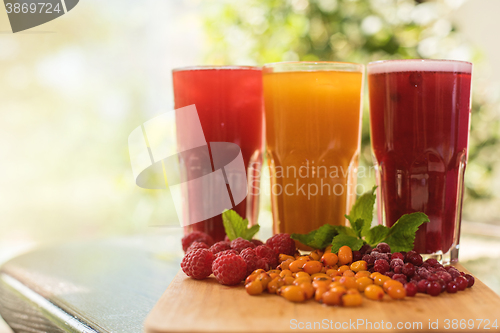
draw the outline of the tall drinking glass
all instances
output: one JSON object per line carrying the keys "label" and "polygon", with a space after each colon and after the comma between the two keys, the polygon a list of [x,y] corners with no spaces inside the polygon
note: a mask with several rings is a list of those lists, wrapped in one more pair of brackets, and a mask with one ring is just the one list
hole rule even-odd
{"label": "tall drinking glass", "polygon": [[263,79],[266,126],[267,156],[270,169],[274,232],[299,233],[306,233],[326,223],[334,225],[346,225],[346,220],[344,216],[355,199],[356,173],[358,155],[360,146],[361,110],[361,100],[364,65],[348,63],[324,62],[286,62],[282,63],[267,64],[263,68]]}
{"label": "tall drinking glass", "polygon": [[368,65],[372,147],[376,162],[378,182],[378,201],[379,221],[391,226],[404,214],[415,212],[424,212],[429,216],[430,222],[422,225],[417,232],[414,250],[423,255],[431,256],[444,262],[456,262],[458,258],[459,241],[464,175],[467,160],[470,120],[470,108],[472,64],[467,62],[439,60],[394,60],[374,62]]}
{"label": "tall drinking glass", "polygon": [[[195,104],[203,131],[207,142],[230,142],[239,145],[246,169],[249,193],[247,197],[233,209],[244,217],[248,218],[251,224],[257,223],[260,176],[260,170],[262,162],[264,121],[262,102],[262,73],[260,68],[241,66],[223,66],[219,67],[187,67],[173,70],[173,80],[175,107],[176,109]],[[221,214],[198,223],[188,225],[184,227],[184,232],[201,231],[208,233],[217,241],[224,240],[225,234]],[[197,157],[186,156],[181,164],[187,173],[186,179],[192,179],[209,173],[214,170],[200,170],[200,164]],[[188,187],[184,211],[188,214],[195,202],[199,202],[199,194],[196,189]],[[208,157],[214,165],[213,155]],[[204,204],[211,205],[210,201]]]}

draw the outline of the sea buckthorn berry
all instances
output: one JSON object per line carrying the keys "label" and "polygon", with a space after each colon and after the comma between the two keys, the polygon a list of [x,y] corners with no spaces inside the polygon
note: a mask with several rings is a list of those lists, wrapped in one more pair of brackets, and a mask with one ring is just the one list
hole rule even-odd
{"label": "sea buckthorn berry", "polygon": [[386,280],[383,284],[383,290],[387,292],[390,287],[395,286],[400,287],[404,287],[404,285],[400,282],[395,280],[389,279],[390,280]]}
{"label": "sea buckthorn berry", "polygon": [[376,300],[381,301],[383,298],[385,294],[383,289],[380,286],[376,285],[373,284],[368,286],[364,289],[364,293],[366,297],[372,300]]}
{"label": "sea buckthorn berry", "polygon": [[359,294],[352,293],[354,294],[348,294],[350,293],[347,294],[342,296],[342,300],[343,306],[350,307],[354,307],[362,305],[363,299],[362,301],[362,296],[358,293]]}
{"label": "sea buckthorn berry", "polygon": [[294,274],[295,278],[309,278],[309,280],[312,280],[312,278],[308,273],[304,272],[298,272]]}
{"label": "sea buckthorn berry", "polygon": [[323,253],[319,250],[314,250],[316,251],[312,251],[309,255],[310,258],[315,261],[319,261]]}
{"label": "sea buckthorn berry", "polygon": [[328,288],[331,282],[331,280],[326,280],[327,279],[323,280],[314,280],[312,283],[313,287],[316,288],[323,287]]}
{"label": "sea buckthorn berry", "polygon": [[289,270],[282,270],[280,273],[280,277],[292,276],[293,273]]}
{"label": "sea buckthorn berry", "polygon": [[255,280],[245,285],[245,288],[248,294],[251,295],[258,295],[262,293],[264,289],[262,284],[259,280]]}
{"label": "sea buckthorn berry", "polygon": [[273,279],[280,276],[279,275],[278,273],[268,273],[271,278],[272,279]]}
{"label": "sea buckthorn berry", "polygon": [[350,269],[356,273],[360,271],[366,271],[368,267],[366,261],[361,260],[353,262],[350,266]]}
{"label": "sea buckthorn berry", "polygon": [[356,279],[357,278],[366,277],[370,278],[371,273],[369,271],[363,270],[365,271],[360,271],[355,274]]}
{"label": "sea buckthorn berry", "polygon": [[363,292],[368,286],[373,285],[373,280],[368,277],[363,277],[356,279],[356,281],[358,288],[359,291]]}
{"label": "sea buckthorn berry", "polygon": [[295,260],[293,259],[288,259],[280,263],[280,265],[278,267],[282,270],[288,270],[289,268],[290,263],[291,263]]}
{"label": "sea buckthorn berry", "polygon": [[335,291],[330,290],[322,294],[322,301],[324,304],[331,305],[342,305],[342,298],[346,293],[347,292]]}
{"label": "sea buckthorn berry", "polygon": [[319,261],[309,261],[305,263],[302,268],[304,271],[305,272],[311,275],[313,274],[320,273],[323,266]]}
{"label": "sea buckthorn berry", "polygon": [[332,289],[337,287],[341,287],[345,289],[345,288],[340,282],[336,281],[335,282],[331,282],[329,285],[329,289]]}
{"label": "sea buckthorn berry", "polygon": [[328,269],[324,266],[322,266],[321,273],[325,273],[326,275],[326,271]]}
{"label": "sea buckthorn berry", "polygon": [[333,269],[328,269],[325,274],[331,277],[337,276],[341,275],[341,273],[337,271],[339,270]]}
{"label": "sea buckthorn berry", "polygon": [[278,293],[282,296],[289,301],[294,302],[302,302],[306,299],[305,294],[305,293],[301,287],[297,286],[289,285],[291,286],[284,286],[280,288]]}
{"label": "sea buckthorn berry", "polygon": [[268,283],[267,289],[269,293],[274,294],[278,291],[277,290],[283,286],[284,286],[284,280],[281,278],[276,278],[274,279]]}
{"label": "sea buckthorn berry", "polygon": [[262,273],[266,273],[267,272],[263,269],[259,269],[255,270],[251,273],[252,275],[255,274],[257,275]]}
{"label": "sea buckthorn berry", "polygon": [[312,283],[303,283],[298,286],[302,288],[302,289],[305,294],[306,299],[311,299],[314,295],[315,290],[311,284]]}
{"label": "sea buckthorn berry", "polygon": [[387,281],[392,279],[388,278],[390,277],[380,274],[374,277],[374,283],[377,285],[381,286]]}
{"label": "sea buckthorn berry", "polygon": [[291,276],[287,276],[283,278],[284,282],[284,283],[287,287],[288,285],[292,285],[295,280],[296,279]]}
{"label": "sea buckthorn berry", "polygon": [[281,263],[287,260],[291,260],[294,261],[295,259],[295,257],[289,255],[283,254],[279,254],[279,262]]}
{"label": "sea buckthorn berry", "polygon": [[338,256],[334,253],[329,252],[325,252],[321,258],[321,262],[326,266],[333,266],[337,264],[338,260]]}
{"label": "sea buckthorn berry", "polygon": [[396,299],[402,299],[406,297],[406,291],[404,287],[402,286],[393,285],[388,288],[387,293],[391,298]]}
{"label": "sea buckthorn berry", "polygon": [[320,302],[322,299],[322,295],[329,290],[329,289],[323,286],[319,286],[321,287],[315,288],[315,293],[314,297],[316,301]]}
{"label": "sea buckthorn berry", "polygon": [[267,284],[272,280],[268,273],[262,273],[257,276],[256,281],[260,281],[261,282],[264,289],[268,288],[267,287]]}
{"label": "sea buckthorn berry", "polygon": [[343,276],[340,280],[339,282],[343,284],[347,289],[354,288],[358,289],[357,288],[356,278],[352,277]]}
{"label": "sea buckthorn berry", "polygon": [[302,277],[300,278],[296,278],[293,283],[293,285],[299,285],[305,283],[311,284],[311,279],[306,277]]}
{"label": "sea buckthorn berry", "polygon": [[330,280],[332,280],[330,279],[332,278],[327,275],[323,273],[318,273],[316,274],[315,274],[311,276],[313,280],[323,279]]}
{"label": "sea buckthorn berry", "polygon": [[350,270],[350,267],[347,265],[343,265],[339,267],[338,270],[341,274],[342,273],[345,271]]}
{"label": "sea buckthorn berry", "polygon": [[281,274],[281,270],[274,269],[270,269],[272,270],[267,271],[268,274],[275,273],[279,274],[280,272]]}
{"label": "sea buckthorn berry", "polygon": [[302,269],[302,268],[306,261],[298,259],[289,264],[289,270],[290,270],[294,273],[296,273],[303,270]]}
{"label": "sea buckthorn berry", "polygon": [[339,263],[342,265],[346,265],[351,263],[352,261],[352,251],[350,247],[348,246],[343,246],[339,249],[338,253]]}
{"label": "sea buckthorn berry", "polygon": [[340,279],[344,276],[341,275],[339,276],[335,276],[331,278],[333,282],[334,281],[340,281]]}
{"label": "sea buckthorn berry", "polygon": [[332,245],[328,245],[324,250],[324,253],[331,253],[331,251]]}
{"label": "sea buckthorn berry", "polygon": [[257,278],[258,274],[252,274],[248,276],[245,280],[245,285],[253,281]]}
{"label": "sea buckthorn berry", "polygon": [[344,271],[342,275],[345,276],[354,277],[355,275],[355,273],[354,272],[350,270],[345,270],[347,271]]}
{"label": "sea buckthorn berry", "polygon": [[381,273],[377,272],[373,272],[372,274],[371,272],[370,278],[375,279],[376,276],[381,275],[383,275]]}

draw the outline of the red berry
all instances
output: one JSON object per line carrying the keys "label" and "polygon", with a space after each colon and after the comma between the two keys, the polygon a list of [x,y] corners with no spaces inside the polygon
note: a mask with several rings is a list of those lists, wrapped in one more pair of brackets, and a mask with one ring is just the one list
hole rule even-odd
{"label": "red berry", "polygon": [[209,246],[203,242],[195,241],[190,245],[186,251],[186,253],[187,253],[193,250],[198,249],[209,249]]}
{"label": "red berry", "polygon": [[375,261],[374,266],[374,270],[382,274],[384,274],[390,270],[390,266],[388,262],[386,260],[382,259],[379,259]]}
{"label": "red berry", "polygon": [[425,262],[434,267],[440,265],[438,261],[439,260],[437,260],[433,258],[430,258],[425,261]]}
{"label": "red berry", "polygon": [[247,269],[246,276],[250,275],[251,273],[257,269],[263,269],[267,271],[269,269],[267,263],[261,258],[257,255],[254,249],[250,248],[246,248],[240,252],[240,256],[244,259],[247,265]]}
{"label": "red berry", "polygon": [[261,241],[257,239],[252,239],[251,242],[256,246],[264,245],[265,244]]}
{"label": "red berry", "polygon": [[362,255],[360,251],[354,250],[356,251],[352,251],[352,262],[354,262],[358,261],[362,259]]}
{"label": "red berry", "polygon": [[431,295],[432,296],[438,296],[441,292],[441,286],[439,282],[435,281],[434,282],[430,282],[426,290],[427,294]]}
{"label": "red berry", "polygon": [[458,290],[461,291],[466,289],[468,285],[468,281],[466,277],[460,276],[455,279],[455,281],[457,284]]}
{"label": "red berry", "polygon": [[261,258],[267,262],[271,268],[275,268],[278,265],[279,257],[278,255],[273,249],[266,245],[260,245],[255,248],[255,252],[257,256]]}
{"label": "red berry", "polygon": [[233,254],[227,254],[219,257],[214,260],[212,266],[213,273],[220,284],[227,285],[235,285],[240,283],[246,277],[247,269],[247,265],[245,261],[241,256]]}
{"label": "red berry", "polygon": [[412,297],[416,295],[417,291],[417,287],[415,283],[411,282],[405,285],[406,293],[407,296]]}
{"label": "red berry", "polygon": [[408,277],[412,277],[415,273],[415,267],[412,263],[408,262],[409,263],[404,264],[402,271],[402,273]]}
{"label": "red berry", "polygon": [[223,255],[234,254],[238,255],[239,253],[237,251],[230,249],[229,250],[225,250],[217,253],[215,254],[214,258],[217,258]]}
{"label": "red berry", "polygon": [[447,292],[450,293],[456,293],[458,290],[458,284],[456,282],[452,281],[451,281],[447,283],[446,288]]}
{"label": "red berry", "polygon": [[475,278],[472,275],[468,274],[463,275],[465,276],[465,277],[468,281],[468,286],[466,287],[470,287],[469,288],[473,286],[475,282]]}
{"label": "red berry", "polygon": [[210,251],[214,254],[227,250],[231,249],[230,242],[224,241],[220,241],[214,244],[210,247]]}
{"label": "red berry", "polygon": [[289,233],[281,233],[273,236],[266,241],[266,245],[270,247],[278,254],[294,255],[296,250],[295,242],[291,239]]}
{"label": "red berry", "polygon": [[203,232],[199,231],[193,231],[187,235],[182,238],[182,246],[184,251],[187,251],[188,247],[195,241],[202,242],[210,246],[214,244],[213,238],[209,235]]}
{"label": "red berry", "polygon": [[417,284],[417,291],[421,293],[426,293],[427,291],[427,287],[429,284],[429,282],[425,279],[421,279]]}
{"label": "red berry", "polygon": [[390,246],[388,244],[384,243],[379,243],[376,247],[377,250],[382,253],[390,253],[391,251]]}
{"label": "red berry", "polygon": [[247,248],[255,248],[255,244],[254,244],[251,242],[240,237],[239,237],[232,241],[231,242],[231,248],[239,253],[243,250]]}
{"label": "red berry", "polygon": [[391,260],[398,259],[404,260],[404,258],[403,254],[399,253],[400,252],[396,252],[391,255]]}
{"label": "red berry", "polygon": [[212,272],[212,264],[214,259],[214,255],[207,249],[195,249],[195,250],[188,252],[183,259],[181,263],[181,267],[185,274],[195,279],[203,279],[208,277]]}

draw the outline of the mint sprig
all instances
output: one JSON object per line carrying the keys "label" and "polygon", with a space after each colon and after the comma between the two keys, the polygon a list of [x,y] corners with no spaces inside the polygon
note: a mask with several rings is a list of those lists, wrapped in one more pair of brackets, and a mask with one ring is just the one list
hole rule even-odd
{"label": "mint sprig", "polygon": [[247,240],[251,240],[255,234],[259,231],[260,227],[259,225],[255,225],[249,228],[248,227],[249,220],[243,219],[238,213],[233,210],[225,210],[222,214],[223,223],[226,233],[228,237],[231,241],[239,237],[243,238]]}
{"label": "mint sprig", "polygon": [[346,217],[350,222],[351,227],[343,226],[334,226],[327,224],[305,235],[299,234],[292,234],[291,238],[297,240],[305,245],[318,249],[325,248],[328,244],[332,244],[332,252],[337,252],[340,247],[347,245],[353,250],[359,250],[365,244],[375,247],[379,243],[384,242],[388,244],[393,252],[410,251],[414,246],[415,234],[422,223],[430,222],[426,214],[419,212],[403,215],[391,228],[381,225],[371,227],[373,218],[373,211],[376,197],[375,192],[376,186],[371,191],[367,192],[360,196],[353,206],[350,213]]}

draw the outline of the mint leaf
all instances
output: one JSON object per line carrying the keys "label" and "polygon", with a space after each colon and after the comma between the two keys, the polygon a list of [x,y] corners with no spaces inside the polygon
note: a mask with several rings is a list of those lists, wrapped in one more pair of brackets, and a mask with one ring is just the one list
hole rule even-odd
{"label": "mint leaf", "polygon": [[424,223],[429,222],[429,218],[426,214],[419,212],[409,214],[405,214],[390,228],[385,241],[391,248],[391,252],[411,251],[414,246],[415,234],[420,226]]}
{"label": "mint leaf", "polygon": [[364,243],[363,240],[359,239],[358,237],[345,234],[339,234],[333,238],[331,252],[337,253],[339,249],[343,246],[348,246],[353,250],[358,250],[362,247]]}
{"label": "mint leaf", "polygon": [[246,230],[245,235],[241,237],[248,240],[251,240],[255,234],[259,231],[260,227],[260,225],[256,224],[258,225],[255,225]]}
{"label": "mint leaf", "polygon": [[346,235],[354,237],[358,237],[355,230],[350,227],[342,226],[336,226],[335,228],[338,234],[342,235]]}
{"label": "mint leaf", "polygon": [[326,224],[315,230],[314,230],[307,234],[297,234],[295,233],[291,235],[292,239],[296,240],[305,245],[317,249],[322,249],[329,245],[333,237],[338,234],[336,227],[329,224]]}
{"label": "mint leaf", "polygon": [[365,236],[365,240],[371,247],[375,247],[380,242],[384,241],[388,234],[390,229],[385,226],[381,225],[378,225],[368,230]]}
{"label": "mint leaf", "polygon": [[[357,236],[361,238],[362,235],[361,235],[363,228],[364,224],[368,222],[360,218],[353,222],[351,222],[351,227],[354,231]],[[371,220],[367,223],[371,224]]]}
{"label": "mint leaf", "polygon": [[248,220],[241,217],[238,213],[233,210],[225,210],[222,214],[223,224],[227,235],[230,240],[233,240],[239,237],[249,240],[257,233],[260,228],[259,225],[252,226],[249,230],[248,227]]}
{"label": "mint leaf", "polygon": [[371,192],[367,192],[360,196],[356,201],[351,209],[350,214],[345,217],[350,221],[351,225],[355,224],[358,219],[364,220],[363,229],[362,227],[361,235],[365,235],[371,227],[371,223],[373,219],[373,213],[376,196],[375,194],[376,186],[374,186]]}

